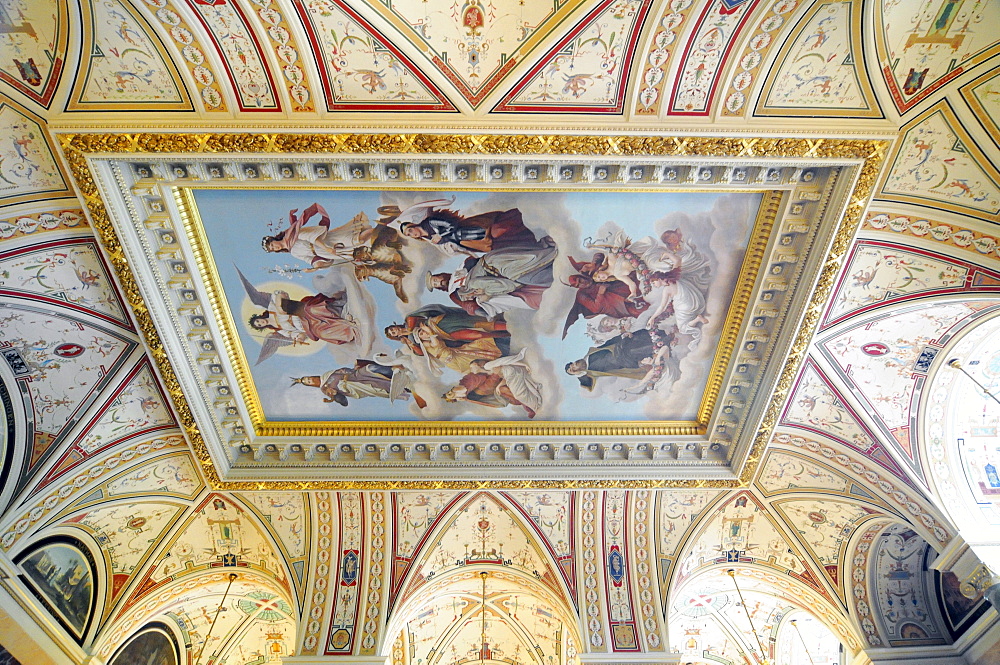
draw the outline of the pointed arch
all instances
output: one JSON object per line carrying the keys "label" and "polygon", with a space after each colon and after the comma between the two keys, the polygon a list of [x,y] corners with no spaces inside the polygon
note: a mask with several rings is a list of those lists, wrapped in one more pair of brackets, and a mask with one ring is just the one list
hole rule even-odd
{"label": "pointed arch", "polygon": [[555,558],[535,528],[516,505],[506,497],[481,491],[466,495],[437,520],[429,538],[425,539],[421,550],[415,553],[413,563],[400,585],[400,594],[397,602],[404,602],[419,590],[420,586],[435,576],[469,565],[511,567],[538,578],[555,592],[567,599],[575,598],[568,585]]}

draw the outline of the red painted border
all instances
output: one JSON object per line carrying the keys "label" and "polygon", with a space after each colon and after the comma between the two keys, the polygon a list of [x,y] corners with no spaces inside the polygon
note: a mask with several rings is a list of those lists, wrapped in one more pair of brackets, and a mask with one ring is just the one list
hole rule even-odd
{"label": "red painted border", "polygon": [[[456,504],[467,496],[470,492],[462,491],[457,494],[448,502],[435,519],[428,527],[413,548],[413,558],[396,557],[396,548],[398,544],[398,524],[395,519],[397,504],[397,492],[391,492],[391,504],[394,520],[394,525],[391,543],[392,551],[392,569],[390,573],[390,586],[388,607],[390,611],[409,571],[410,565],[415,561],[432,533],[442,519],[449,514]],[[407,572],[397,578],[395,563],[402,560],[408,561]]]}
{"label": "red painted border", "polygon": [[[725,68],[737,39],[754,11],[759,0],[748,0],[746,12],[735,28],[726,48],[725,52],[720,60],[712,83],[710,92],[706,101],[704,111],[685,111],[675,110],[676,98],[683,75],[684,67],[679,68],[670,99],[670,108],[667,115],[682,116],[697,116],[702,117],[709,116],[711,113],[721,75]],[[686,45],[681,61],[686,66],[694,38],[698,35],[706,17],[713,9],[713,5],[708,5],[700,18],[696,28],[692,33],[692,37]]]}
{"label": "red painted border", "polygon": [[[323,648],[324,655],[348,654],[352,652],[358,629],[358,620],[362,598],[362,575],[367,570],[365,544],[365,529],[366,495],[362,492],[357,492],[359,505],[360,539],[358,545],[358,580],[355,589],[355,604],[353,620],[348,643],[343,649],[334,651],[330,647],[330,638],[338,600],[342,593],[340,581],[341,577],[341,568],[344,554],[343,529],[338,529],[338,546],[334,551],[337,557],[335,562],[331,561],[331,570],[336,571],[336,575],[331,584],[336,590],[330,590],[333,594],[329,627],[326,633]],[[342,493],[337,492],[338,518],[338,525],[343,523],[343,508],[341,502]],[[363,583],[367,586],[367,578]]]}
{"label": "red painted border", "polygon": [[[163,404],[174,419],[172,423],[137,430],[122,437],[109,442],[97,449],[89,453],[85,452],[78,448],[76,441],[59,459],[53,467],[57,467],[75,451],[81,456],[77,461],[59,470],[54,468],[47,473],[38,485],[39,488],[45,487],[91,458],[111,448],[133,440],[140,436],[165,430],[178,428],[177,420],[169,401],[166,397],[158,380],[154,380],[154,384]],[[85,437],[93,428],[110,407],[112,402],[119,397],[129,384],[139,373],[144,367],[149,369],[154,379],[157,378],[151,367],[148,356],[144,356],[130,371],[108,398],[100,409],[81,431],[77,441]]]}
{"label": "red painted border", "polygon": [[568,544],[572,552],[568,557],[572,564],[572,579],[565,574],[560,563],[565,558],[557,555],[549,542],[549,540],[522,505],[507,492],[499,492],[503,497],[508,500],[515,509],[526,521],[537,534],[557,566],[558,571],[564,580],[575,605],[577,602],[575,549],[572,537],[575,531],[575,513],[576,493],[569,492],[569,505],[567,515],[568,529],[571,537]]}
{"label": "red painted border", "polygon": [[[607,570],[608,557],[611,549],[608,545],[608,539],[604,528],[607,523],[606,515],[608,498],[606,493],[602,494],[601,511],[602,540],[601,547],[602,557],[599,565],[603,571],[605,590],[605,608],[608,613],[608,623],[612,652],[621,653],[630,653],[643,651],[636,624],[635,606],[632,591],[632,583],[628,563],[628,509],[630,495],[624,491],[622,503],[622,530],[620,550],[623,562],[623,581],[622,585],[626,590],[632,617],[631,621],[621,621],[615,622],[611,620],[610,593],[610,576]],[[613,625],[623,625],[630,626],[635,637],[636,647],[632,649],[619,648],[614,637]]]}
{"label": "red painted border", "polygon": [[[792,397],[786,403],[779,420],[781,425],[810,432],[835,441],[851,449],[864,455],[870,460],[904,481],[908,485],[916,489],[913,482],[881,443],[879,438],[873,434],[858,416],[857,412],[844,400],[838,391],[834,389],[827,377],[812,358],[807,358],[789,393]],[[857,425],[872,441],[872,445],[866,449],[862,449],[833,434],[808,425],[790,422],[786,418],[791,405],[791,400],[794,396],[806,372],[810,368],[839,400],[843,406],[854,419]],[[882,450],[892,464],[888,464],[869,454],[876,450]],[[913,461],[919,465],[918,460]]]}
{"label": "red painted border", "polygon": [[195,0],[187,0],[187,4],[198,19],[215,48],[218,55],[224,66],[240,111],[249,112],[281,112],[281,100],[279,92],[274,83],[273,77],[254,30],[249,25],[245,15],[239,5],[235,1],[230,4],[239,16],[254,45],[267,79],[274,101],[274,106],[269,108],[255,107],[247,107],[243,105],[242,97],[239,92],[239,87],[235,81],[230,64],[219,44],[214,33],[209,27],[203,15],[195,6]]}
{"label": "red painted border", "polygon": [[[885,241],[861,240],[852,247],[851,252],[844,263],[845,270],[833,291],[833,296],[828,304],[820,332],[858,315],[886,306],[910,300],[915,300],[927,297],[962,293],[971,290],[976,274],[986,274],[1000,281],[1000,272],[993,271],[973,263],[931,251],[908,246],[902,246]],[[828,315],[849,276],[846,272],[846,267],[849,267],[861,248],[871,246],[908,252],[966,267],[969,271],[963,287],[939,288],[885,299],[859,308],[831,320]],[[976,288],[976,292],[999,292],[1000,287],[983,286]]]}
{"label": "red painted border", "polygon": [[55,90],[59,81],[64,63],[62,58],[56,57],[53,62],[52,69],[49,79],[41,94],[36,92],[5,72],[0,71],[0,79],[25,96],[47,109],[50,107]]}
{"label": "red painted border", "polygon": [[637,11],[639,15],[634,23],[626,49],[626,54],[621,63],[618,88],[616,97],[618,103],[611,106],[592,105],[588,106],[558,105],[549,106],[524,104],[511,104],[512,100],[524,91],[534,80],[538,73],[556,57],[566,45],[593,23],[614,0],[607,0],[584,18],[523,77],[519,83],[493,108],[493,112],[537,112],[560,113],[598,113],[621,114],[625,103],[624,94],[636,54],[635,47],[639,37],[645,26],[652,0],[645,0]]}
{"label": "red painted border", "polygon": [[26,291],[20,291],[8,289],[0,289],[0,294],[21,297],[29,297],[91,315],[102,320],[125,328],[131,332],[136,332],[131,322],[127,317],[128,310],[123,301],[116,284],[111,276],[113,274],[106,262],[98,244],[94,238],[82,237],[75,237],[49,241],[20,247],[11,251],[0,253],[0,260],[3,260],[47,249],[73,245],[89,245],[93,247],[96,256],[104,270],[104,276],[117,303],[125,318],[121,319],[65,301]]}
{"label": "red painted border", "polygon": [[388,50],[395,57],[405,64],[409,72],[416,78],[433,94],[438,97],[438,104],[416,103],[377,103],[361,102],[357,103],[335,102],[332,92],[332,84],[326,61],[311,19],[301,0],[294,0],[294,7],[304,28],[316,59],[326,101],[327,110],[333,111],[344,110],[377,111],[427,111],[458,112],[447,98],[419,68],[397,48],[387,40],[363,18],[341,0],[332,0],[339,8],[360,24]]}
{"label": "red painted border", "polygon": [[882,68],[884,78],[894,103],[901,115],[911,109],[937,90],[945,85],[965,71],[964,67],[960,66],[936,80],[932,84],[918,92],[913,98],[908,101],[904,100],[890,67],[887,65]]}

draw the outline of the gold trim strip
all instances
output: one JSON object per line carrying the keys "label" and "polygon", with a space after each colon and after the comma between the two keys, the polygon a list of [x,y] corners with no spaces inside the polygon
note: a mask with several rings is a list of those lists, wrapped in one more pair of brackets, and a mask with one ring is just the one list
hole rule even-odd
{"label": "gold trim strip", "polygon": [[482,481],[378,480],[271,481],[269,490],[465,489],[588,488],[728,488],[749,486],[807,348],[851,241],[870,198],[889,144],[887,140],[768,138],[602,136],[378,134],[186,134],[152,133],[124,134],[90,133],[60,135],[60,144],[94,228],[117,275],[141,333],[207,481],[213,489],[253,491],[261,487],[258,481],[223,481],[218,474],[144,302],[96,184],[87,158],[102,154],[233,153],[316,153],[489,154],[693,156],[841,160],[859,161],[862,167],[829,251],[751,448],[735,480],[499,480]]}

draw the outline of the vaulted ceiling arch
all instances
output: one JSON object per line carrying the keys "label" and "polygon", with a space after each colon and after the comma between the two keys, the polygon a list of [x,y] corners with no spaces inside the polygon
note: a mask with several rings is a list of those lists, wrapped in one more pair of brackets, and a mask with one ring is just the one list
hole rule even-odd
{"label": "vaulted ceiling arch", "polygon": [[94,651],[106,658],[150,621],[158,620],[176,627],[184,637],[183,648],[190,658],[196,658],[204,648],[206,658],[212,656],[218,660],[243,645],[247,652],[268,645],[268,629],[281,636],[272,640],[281,644],[281,655],[291,655],[296,641],[296,617],[289,592],[270,577],[253,570],[238,570],[219,568],[200,572],[191,577],[158,589],[153,593],[132,603],[103,628],[94,645]]}
{"label": "vaulted ceiling arch", "polygon": [[[668,618],[672,647],[697,657],[733,649],[734,662],[739,662],[739,653],[760,653],[762,645],[765,652],[761,657],[773,658],[774,641],[782,617],[793,609],[802,611],[823,623],[850,654],[857,653],[862,644],[857,629],[842,617],[840,608],[814,588],[791,577],[750,564],[739,562],[720,562],[702,569],[680,585],[670,605]],[[723,635],[723,641],[719,642],[719,635],[712,635],[712,624]],[[736,643],[728,646],[725,639]]]}
{"label": "vaulted ceiling arch", "polygon": [[[403,649],[406,663],[416,663],[420,657],[427,662],[437,662],[446,653],[464,653],[470,650],[482,653],[486,659],[525,658],[539,651],[544,657],[566,655],[568,648],[578,653],[583,647],[583,619],[565,598],[532,575],[516,569],[480,564],[471,564],[435,577],[394,609],[386,628],[386,640],[380,652],[388,656],[392,651]],[[482,630],[488,630],[487,650],[482,650]],[[504,630],[514,639],[505,642]],[[576,662],[575,657],[562,662]]]}
{"label": "vaulted ceiling arch", "polygon": [[[550,545],[543,545],[547,538],[539,538],[538,526],[525,516],[522,509],[510,498],[481,492],[467,495],[439,515],[425,537],[419,550],[414,551],[411,563],[399,586],[398,602],[406,603],[436,576],[473,564],[490,565],[513,568],[540,579],[571,605],[576,593],[570,587]],[[471,534],[474,542],[467,541]]]}
{"label": "vaulted ceiling arch", "polygon": [[943,509],[981,557],[996,560],[994,544],[998,528],[990,507],[991,491],[1000,484],[996,477],[995,452],[990,444],[1000,413],[1000,406],[996,402],[995,358],[995,341],[1000,323],[998,312],[990,311],[973,326],[969,326],[950,339],[937,360],[921,405],[920,415],[925,425],[920,443],[932,464],[928,474],[931,486],[941,499]]}
{"label": "vaulted ceiling arch", "polygon": [[[238,513],[250,551],[239,556],[236,581],[207,652],[234,662],[275,654],[323,658],[393,656],[427,600],[450,619],[452,599],[474,620],[479,572],[490,572],[489,621],[503,624],[514,591],[532,599],[508,635],[523,646],[552,609],[578,653],[610,660],[636,651],[655,659],[691,625],[666,620],[679,592],[728,591],[726,566],[736,566],[750,603],[783,626],[797,599],[813,599],[837,638],[871,650],[896,640],[881,619],[876,549],[895,536],[965,584],[963,539],[986,546],[993,479],[988,470],[992,409],[946,362],[986,346],[1000,284],[1000,237],[996,228],[999,43],[987,28],[998,13],[997,0],[976,3],[809,0],[633,0],[552,5],[556,19],[520,27],[485,13],[476,38],[474,2],[450,6],[427,27],[419,2],[120,0],[23,0],[1,32],[13,50],[0,66],[0,315],[27,312],[33,321],[0,328],[0,374],[11,401],[0,401],[7,427],[0,456],[0,565],[13,574],[11,560],[54,534],[75,534],[100,544],[108,615],[96,654],[105,660],[149,619],[163,620],[200,645],[233,568],[192,555],[190,571],[159,577],[187,534],[192,548],[211,547],[221,524]],[[311,490],[278,492],[248,482],[232,492],[208,486],[216,480],[171,416],[155,363],[148,361],[83,208],[94,192],[82,181],[83,199],[73,198],[59,133],[107,129],[137,133],[184,128],[224,135],[230,131],[308,131],[323,151],[331,130],[422,133],[467,146],[484,125],[515,135],[549,128],[572,153],[596,131],[680,144],[687,135],[739,136],[740,149],[754,150],[782,135],[826,141],[857,138],[893,141],[854,239],[839,265],[826,265],[833,295],[803,349],[809,359],[779,413],[759,471],[744,491],[707,486],[628,488],[628,459],[607,478],[621,488],[479,485],[545,571],[517,567],[508,541],[498,564],[469,563],[464,547],[484,549],[475,521],[455,517],[475,495],[411,484],[402,474],[376,492]],[[64,419],[42,412],[46,374],[36,368],[74,336],[76,325],[106,328],[136,347],[115,367],[70,368],[48,384],[101,386]],[[763,546],[721,562],[748,523],[732,503],[745,496]],[[120,544],[135,516],[146,520],[140,539],[168,522],[162,542],[139,554]],[[948,640],[970,628],[986,605],[981,595],[958,603]],[[469,46],[490,39],[497,46],[480,65],[485,84],[469,76]],[[464,529],[464,539],[451,555],[465,566],[435,567],[447,535]],[[730,605],[729,631],[746,653],[757,641],[741,628],[742,608]],[[75,258],[44,274],[54,291],[28,279],[43,261],[61,252]],[[49,636],[73,643],[19,587]],[[814,534],[835,524],[852,529],[835,548]],[[225,515],[200,515],[210,494],[226,504]],[[982,521],[966,521],[954,497],[964,497]],[[14,348],[31,372],[16,377]],[[983,362],[965,367],[987,385]],[[513,2],[493,1],[501,14],[519,11]],[[340,157],[331,152],[321,159],[332,174]],[[452,622],[446,642],[460,641],[461,629]],[[493,156],[476,153],[472,173]],[[0,575],[4,593],[19,583]],[[309,163],[308,187],[320,186]],[[621,578],[609,571],[621,555]],[[608,154],[608,164],[633,158]]]}

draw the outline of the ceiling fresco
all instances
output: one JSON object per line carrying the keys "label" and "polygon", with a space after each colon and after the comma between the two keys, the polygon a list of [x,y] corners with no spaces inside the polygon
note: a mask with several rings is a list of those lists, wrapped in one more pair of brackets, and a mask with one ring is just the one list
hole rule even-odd
{"label": "ceiling fresco", "polygon": [[[840,657],[858,665],[903,658],[986,664],[1000,639],[989,587],[1000,578],[998,298],[1000,291],[1000,108],[998,0],[666,0],[391,2],[320,0],[0,0],[0,653],[39,665],[120,663],[138,653],[198,665],[345,662],[361,665],[516,665],[796,663]],[[328,240],[280,252],[263,237],[295,232]],[[603,349],[619,365],[564,368]],[[251,329],[250,315],[264,313],[270,328]]]}

